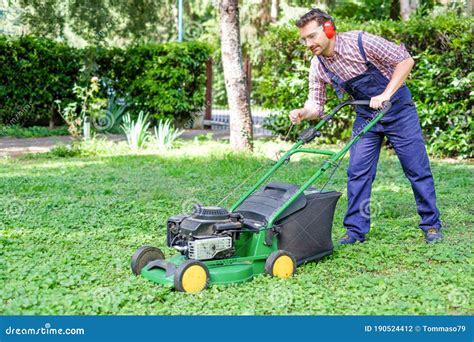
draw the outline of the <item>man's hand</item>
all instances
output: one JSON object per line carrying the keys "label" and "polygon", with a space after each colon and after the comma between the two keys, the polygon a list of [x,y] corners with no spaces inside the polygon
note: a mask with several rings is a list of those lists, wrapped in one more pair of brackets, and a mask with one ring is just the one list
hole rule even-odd
{"label": "man's hand", "polygon": [[302,120],[305,119],[305,109],[303,108],[298,108],[300,109],[295,109],[291,111],[290,110],[289,116],[290,120],[293,124],[297,124],[301,123]]}
{"label": "man's hand", "polygon": [[379,109],[383,107],[383,103],[390,100],[390,96],[384,93],[383,93],[379,95],[371,98],[370,103],[370,107],[374,109]]}
{"label": "man's hand", "polygon": [[390,81],[383,93],[370,99],[370,107],[374,109],[379,109],[383,107],[383,102],[390,100],[391,96],[396,93],[396,92],[407,78],[414,64],[414,60],[411,57],[404,60],[397,64],[394,71]]}

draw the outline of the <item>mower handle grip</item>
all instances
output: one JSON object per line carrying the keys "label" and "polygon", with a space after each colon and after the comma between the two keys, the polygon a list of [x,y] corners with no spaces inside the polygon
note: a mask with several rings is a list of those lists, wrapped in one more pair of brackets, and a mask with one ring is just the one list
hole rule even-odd
{"label": "mower handle grip", "polygon": [[[339,110],[348,105],[356,105],[369,106],[370,104],[370,100],[347,100],[340,104],[335,107],[329,114],[322,118],[325,120],[329,119],[339,111]],[[385,101],[382,108],[380,109],[386,112],[391,108],[392,104],[390,101]]]}
{"label": "mower handle grip", "polygon": [[[322,117],[322,119],[315,127],[311,127],[306,129],[301,132],[298,138],[299,141],[304,144],[310,142],[315,138],[321,136],[320,129],[332,119],[332,118],[339,110],[348,105],[357,105],[370,106],[370,100],[348,100],[338,105],[327,115]],[[390,101],[385,101],[382,108],[379,113],[382,112],[386,113],[390,109],[392,105]]]}

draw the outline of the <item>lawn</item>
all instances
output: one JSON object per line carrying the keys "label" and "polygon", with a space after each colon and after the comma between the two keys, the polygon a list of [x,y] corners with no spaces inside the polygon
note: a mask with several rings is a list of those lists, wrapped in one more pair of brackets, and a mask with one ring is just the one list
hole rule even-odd
{"label": "lawn", "polygon": [[[432,162],[445,236],[443,243],[427,246],[417,225],[419,220],[410,186],[404,176],[396,156],[388,151],[383,151],[373,191],[373,227],[366,243],[349,246],[336,246],[333,255],[315,263],[309,263],[298,268],[297,275],[288,281],[258,275],[252,282],[229,286],[216,286],[196,295],[183,294],[154,284],[142,278],[133,276],[130,270],[130,257],[139,246],[149,244],[162,248],[167,256],[173,252],[165,245],[165,222],[169,216],[190,210],[192,202],[215,205],[249,176],[251,182],[268,167],[277,144],[270,142],[258,142],[256,155],[248,156],[231,152],[225,143],[205,142],[183,142],[178,150],[157,154],[114,154],[85,157],[60,158],[52,156],[40,156],[0,161],[0,253],[2,261],[0,271],[0,314],[16,315],[49,314],[310,314],[322,315],[345,314],[473,314],[472,292],[474,288],[473,273],[473,165],[466,162],[436,160]],[[302,184],[323,159],[311,156],[293,159],[274,179]],[[336,207],[333,240],[343,235],[342,221],[348,197],[344,194]],[[328,187],[343,191],[345,187],[346,158]],[[224,203],[228,208],[251,183],[232,193]]]}
{"label": "lawn", "polygon": [[30,138],[67,135],[69,134],[66,126],[59,127],[51,128],[39,126],[25,127],[21,127],[17,125],[4,125],[0,124],[0,137]]}

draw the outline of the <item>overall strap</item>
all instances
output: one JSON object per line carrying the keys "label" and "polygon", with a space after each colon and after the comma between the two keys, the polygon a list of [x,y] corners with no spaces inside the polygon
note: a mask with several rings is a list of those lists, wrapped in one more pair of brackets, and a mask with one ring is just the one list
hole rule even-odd
{"label": "overall strap", "polygon": [[340,88],[342,87],[343,81],[336,75],[328,69],[320,56],[317,56],[318,59],[323,69],[332,81],[338,98],[341,99],[343,96]]}
{"label": "overall strap", "polygon": [[367,59],[365,51],[363,47],[362,39],[363,31],[360,31],[358,35],[358,44],[359,50],[363,58],[366,63],[369,62]]}

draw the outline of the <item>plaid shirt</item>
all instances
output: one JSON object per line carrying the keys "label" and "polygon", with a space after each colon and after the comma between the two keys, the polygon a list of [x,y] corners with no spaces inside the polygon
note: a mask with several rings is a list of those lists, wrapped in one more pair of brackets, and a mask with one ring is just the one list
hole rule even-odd
{"label": "plaid shirt", "polygon": [[[358,33],[361,31],[351,31],[336,34],[336,41],[334,53],[333,57],[323,57],[326,67],[344,81],[346,81],[359,75],[367,70],[364,59],[360,53],[358,46]],[[367,33],[363,33],[362,40],[367,59],[371,62],[390,80],[397,64],[411,56],[402,44],[399,46],[381,37]],[[304,106],[310,108],[317,107],[318,115],[322,115],[324,106],[326,99],[326,84],[333,84],[321,65],[317,57],[312,58],[309,76],[309,97]]]}

